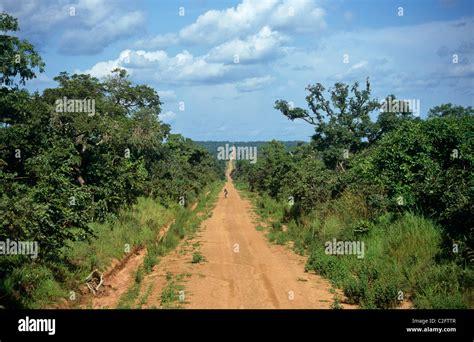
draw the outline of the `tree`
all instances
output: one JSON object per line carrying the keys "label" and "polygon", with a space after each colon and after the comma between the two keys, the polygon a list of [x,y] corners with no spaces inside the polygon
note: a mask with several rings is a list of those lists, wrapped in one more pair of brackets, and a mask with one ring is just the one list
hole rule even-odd
{"label": "tree", "polygon": [[392,204],[392,208],[401,207],[421,212],[442,224],[450,240],[465,241],[472,251],[474,247],[473,238],[474,214],[474,179],[472,172],[474,161],[474,140],[472,136],[474,129],[474,117],[466,115],[459,117],[447,116],[401,123],[399,127],[383,137],[365,156],[357,158],[349,173],[353,174],[349,185],[355,189],[367,188],[367,184],[379,185],[385,192]]}
{"label": "tree", "polygon": [[281,193],[282,187],[282,182],[284,177],[290,170],[291,157],[282,143],[275,140],[272,141],[262,146],[259,152],[259,156],[253,173],[251,173],[249,181],[250,181],[252,188],[254,188],[261,192],[267,192],[271,197],[276,197]]}
{"label": "tree", "polygon": [[154,111],[156,116],[161,112],[161,103],[158,95],[154,89],[145,85],[139,85],[133,86],[128,77],[126,70],[117,68],[112,71],[112,75],[107,77],[104,83],[105,92],[109,95],[112,102],[113,103],[120,106],[120,108],[125,109],[126,114],[130,115],[140,108],[146,108]]}
{"label": "tree", "polygon": [[[325,162],[328,167],[344,170],[344,160],[347,156],[346,150],[351,153],[357,152],[369,145],[373,138],[374,124],[370,119],[369,114],[380,106],[376,100],[370,99],[371,90],[368,78],[365,89],[360,90],[358,81],[351,86],[341,83],[336,83],[334,88],[329,89],[330,100],[326,99],[324,95],[325,88],[319,83],[307,86],[306,90],[310,93],[305,97],[310,111],[300,108],[291,108],[287,101],[279,100],[275,102],[275,109],[280,110],[289,120],[301,119],[315,126],[315,133],[312,138],[314,144],[317,150],[321,151]],[[353,96],[349,97],[349,89]]]}
{"label": "tree", "polygon": [[439,106],[434,107],[429,110],[428,115],[429,118],[438,117],[454,116],[459,117],[467,115],[474,115],[474,108],[470,106],[468,107],[457,106],[450,103],[446,104],[443,104]]}
{"label": "tree", "polygon": [[413,110],[410,106],[410,103],[406,101],[396,99],[395,95],[391,94],[392,95],[387,96],[383,105],[381,106],[384,110],[381,109],[381,111],[377,119],[374,134],[371,139],[373,141],[380,139],[384,135],[398,127],[402,122],[409,120],[414,120]]}
{"label": "tree", "polygon": [[3,51],[0,55],[0,84],[9,87],[16,85],[15,79],[19,74],[19,83],[24,85],[26,81],[36,77],[34,70],[36,68],[43,73],[45,65],[41,58],[34,48],[29,42],[7,34],[7,32],[15,32],[19,31],[18,19],[14,18],[6,13],[0,13],[0,31],[4,32],[0,36],[0,51]]}
{"label": "tree", "polygon": [[327,169],[324,164],[309,144],[295,147],[291,152],[291,167],[289,172],[285,174],[281,191],[285,193],[285,197],[293,199],[294,204],[291,208],[291,215],[297,218],[309,213],[319,204],[329,200],[334,189],[335,176],[335,172]]}
{"label": "tree", "polygon": [[[149,86],[132,84],[125,70],[118,69],[103,81],[89,75],[61,73],[55,78],[59,85],[31,95],[27,90],[13,86],[19,75],[21,84],[35,76],[32,67],[39,66],[42,71],[43,64],[31,45],[10,37],[0,36],[0,79],[2,83],[0,101],[0,240],[39,241],[39,258],[32,263],[26,255],[0,257],[0,304],[20,302],[25,292],[34,291],[38,280],[25,270],[52,267],[46,274],[49,281],[51,275],[61,278],[60,263],[70,265],[64,252],[73,241],[95,238],[91,222],[112,219],[120,209],[135,202],[139,196],[154,196],[164,205],[178,202],[178,196],[184,195],[188,201],[197,195],[208,184],[218,178],[216,162],[207,151],[182,136],[170,134],[170,126],[159,121],[161,103],[157,92]],[[17,20],[3,13],[0,18],[0,31],[17,31]],[[10,64],[18,50],[22,64]]]}

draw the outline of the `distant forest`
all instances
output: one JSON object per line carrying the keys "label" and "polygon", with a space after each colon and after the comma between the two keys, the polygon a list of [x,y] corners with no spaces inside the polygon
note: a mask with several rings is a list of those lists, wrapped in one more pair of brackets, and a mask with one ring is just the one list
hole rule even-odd
{"label": "distant forest", "polygon": [[[229,146],[243,147],[247,146],[252,147],[257,147],[257,151],[258,150],[270,141],[210,141],[193,141],[197,144],[202,146],[208,150],[213,156],[217,158],[218,147],[225,147],[226,144],[229,144]],[[300,141],[280,141],[286,148],[290,148],[295,147],[301,145],[308,144],[308,142]]]}

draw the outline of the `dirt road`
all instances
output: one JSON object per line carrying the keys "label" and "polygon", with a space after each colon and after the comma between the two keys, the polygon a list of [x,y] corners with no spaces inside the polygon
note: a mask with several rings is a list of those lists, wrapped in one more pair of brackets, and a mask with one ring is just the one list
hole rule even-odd
{"label": "dirt road", "polygon": [[[182,286],[179,307],[194,308],[330,308],[335,294],[330,293],[331,284],[322,277],[304,272],[305,258],[295,254],[288,247],[273,245],[266,239],[265,232],[256,230],[255,216],[249,202],[241,198],[228,175],[225,187],[228,191],[228,198],[224,198],[222,190],[211,217],[204,221],[197,236],[181,244],[175,251],[164,257],[145,279],[142,288],[142,295],[148,288],[146,303],[140,307],[154,308],[163,306],[163,291],[174,278]],[[191,263],[193,253],[199,253],[205,258],[205,262]]]}

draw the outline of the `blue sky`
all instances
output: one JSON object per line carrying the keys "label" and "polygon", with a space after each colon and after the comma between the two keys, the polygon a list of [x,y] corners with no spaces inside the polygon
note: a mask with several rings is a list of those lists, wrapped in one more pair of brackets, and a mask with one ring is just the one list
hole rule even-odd
{"label": "blue sky", "polygon": [[[98,78],[105,77],[115,66],[128,69],[133,82],[150,85],[156,89],[164,102],[161,120],[171,124],[173,132],[198,140],[308,140],[314,129],[304,122],[290,122],[272,107],[276,99],[283,99],[305,108],[305,86],[319,82],[328,88],[336,82],[352,83],[370,78],[374,97],[381,99],[392,93],[402,99],[420,99],[421,117],[433,106],[448,102],[474,107],[474,0],[360,0],[356,1],[332,0],[189,0],[185,1],[163,0],[72,0],[1,0],[0,9],[20,18],[21,36],[33,42],[46,62],[46,72],[27,84],[30,90],[42,90],[56,85],[52,78],[62,71],[90,73]],[[348,63],[344,63],[344,55],[348,55]],[[457,63],[453,63],[453,55],[457,55]]]}

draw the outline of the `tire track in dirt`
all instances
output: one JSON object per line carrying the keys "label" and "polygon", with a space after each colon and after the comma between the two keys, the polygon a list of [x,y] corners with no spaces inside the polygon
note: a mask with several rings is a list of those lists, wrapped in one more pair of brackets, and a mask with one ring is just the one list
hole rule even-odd
{"label": "tire track in dirt", "polygon": [[[187,276],[182,278],[185,300],[180,302],[180,307],[205,309],[264,308],[318,309],[330,308],[335,295],[329,291],[332,287],[329,281],[318,275],[304,272],[305,257],[298,256],[287,247],[270,244],[263,232],[257,231],[253,221],[254,215],[250,203],[242,198],[234,186],[228,169],[226,187],[228,191],[228,199],[221,192],[211,217],[204,221],[197,236],[180,244],[176,250],[162,258],[160,262],[144,280],[142,289],[147,289],[151,283],[154,289],[143,308],[161,308],[161,293],[165,287],[170,274]],[[205,258],[204,262],[194,264],[190,261],[198,243],[200,244],[199,251]],[[355,306],[344,304],[344,308],[354,308]]]}
{"label": "tire track in dirt", "polygon": [[[128,290],[132,285],[134,281],[134,277],[135,273],[142,264],[147,252],[146,246],[132,250],[124,259],[120,261],[116,260],[104,274],[104,284],[96,296],[88,296],[86,295],[79,307],[85,308],[89,307],[96,309],[116,308],[120,299]],[[173,220],[160,229],[157,237],[158,241],[163,238],[175,220]],[[83,292],[88,292],[85,288]]]}

